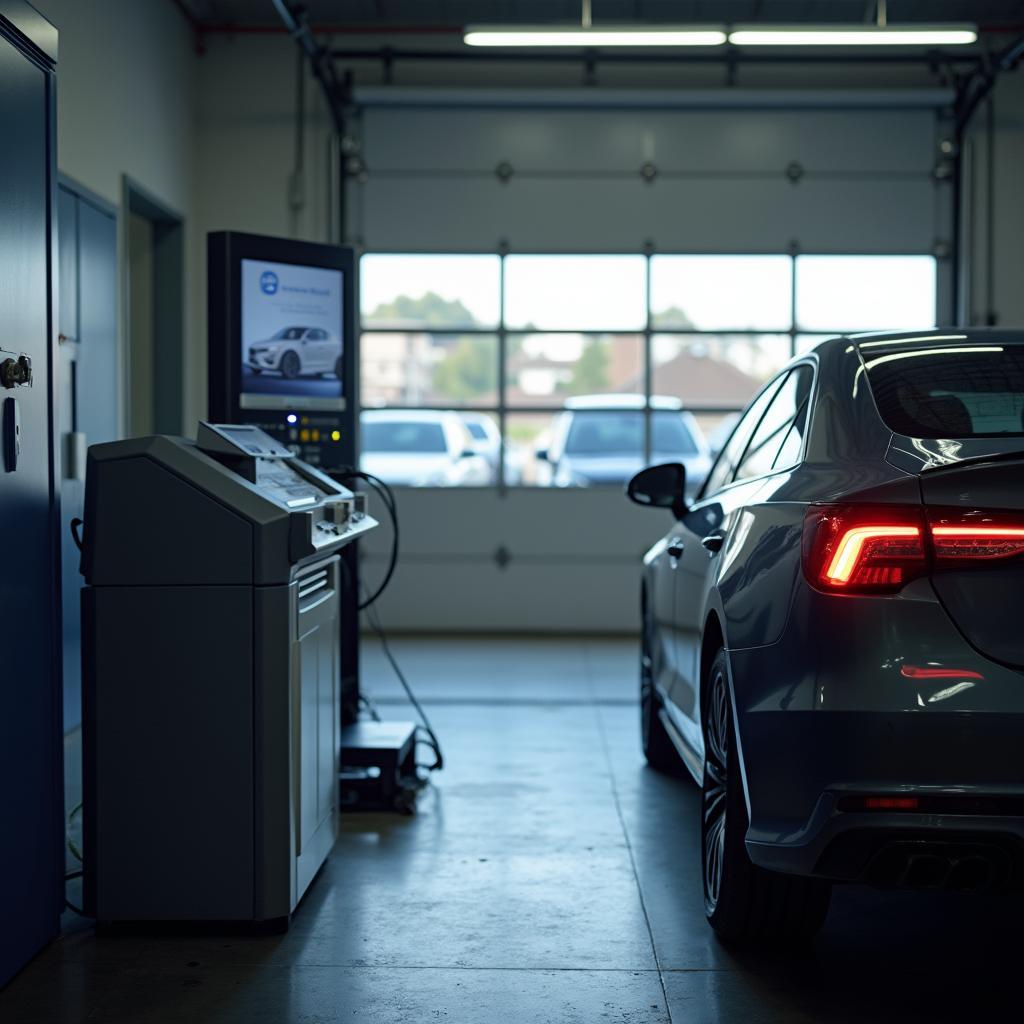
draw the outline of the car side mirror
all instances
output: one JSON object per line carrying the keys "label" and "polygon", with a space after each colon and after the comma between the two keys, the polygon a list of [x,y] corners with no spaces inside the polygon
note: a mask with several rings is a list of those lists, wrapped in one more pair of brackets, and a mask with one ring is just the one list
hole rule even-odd
{"label": "car side mirror", "polygon": [[682,463],[668,463],[645,468],[635,475],[628,483],[626,493],[630,500],[637,504],[649,507],[669,508],[677,519],[681,519],[687,508],[684,497],[686,472]]}
{"label": "car side mirror", "polygon": [[538,449],[535,453],[535,457],[537,460],[546,462],[549,461],[549,453],[548,449]]}
{"label": "car side mirror", "polygon": [[472,458],[476,456],[477,452],[470,448],[468,448],[463,450],[460,454],[459,458],[461,459]]}

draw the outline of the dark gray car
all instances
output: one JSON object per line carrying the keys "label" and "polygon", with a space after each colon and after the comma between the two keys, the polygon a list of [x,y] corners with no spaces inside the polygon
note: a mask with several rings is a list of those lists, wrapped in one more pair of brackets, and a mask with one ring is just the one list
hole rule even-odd
{"label": "dark gray car", "polygon": [[646,557],[643,576],[642,735],[647,761],[666,771],[686,767],[702,787],[703,887],[708,920],[726,938],[809,935],[823,922],[833,881],[969,889],[1024,883],[1024,639],[1019,606],[1024,589],[1024,332],[952,330],[830,339],[784,369],[747,407],[692,505],[686,506],[682,465],[655,466],[634,476],[627,491],[635,502],[672,509],[674,525]]}

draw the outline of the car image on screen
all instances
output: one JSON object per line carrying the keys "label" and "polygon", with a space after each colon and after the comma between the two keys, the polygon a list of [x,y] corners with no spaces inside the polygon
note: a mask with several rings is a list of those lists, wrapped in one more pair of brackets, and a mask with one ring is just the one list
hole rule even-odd
{"label": "car image on screen", "polygon": [[694,500],[686,498],[685,467],[678,461],[644,469],[627,486],[633,502],[670,510],[673,524],[645,556],[642,576],[641,735],[647,762],[670,773],[689,771],[701,790],[702,887],[706,917],[721,937],[742,940],[809,937],[824,920],[834,882],[972,891],[1024,885],[1024,639],[1018,614],[1024,585],[1024,333],[996,329],[832,338],[791,363],[768,383],[742,414]]}
{"label": "car image on screen", "polygon": [[285,326],[268,339],[255,342],[248,346],[246,366],[256,375],[265,372],[278,374],[287,381],[306,376],[333,375],[341,379],[343,375],[341,341],[325,328],[303,326]]}

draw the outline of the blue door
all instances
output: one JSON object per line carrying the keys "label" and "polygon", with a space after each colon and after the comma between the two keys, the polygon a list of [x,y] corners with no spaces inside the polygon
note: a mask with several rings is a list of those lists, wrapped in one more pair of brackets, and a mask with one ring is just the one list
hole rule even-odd
{"label": "blue door", "polygon": [[[52,222],[52,95],[48,73],[8,41],[0,18],[0,373],[0,417],[5,445],[0,466],[0,686],[0,985],[58,931],[63,902],[61,822],[59,564],[55,514],[57,499],[53,454],[52,342],[50,229]],[[21,387],[8,371],[23,355],[31,364],[31,382]],[[15,429],[21,446],[15,461]]]}

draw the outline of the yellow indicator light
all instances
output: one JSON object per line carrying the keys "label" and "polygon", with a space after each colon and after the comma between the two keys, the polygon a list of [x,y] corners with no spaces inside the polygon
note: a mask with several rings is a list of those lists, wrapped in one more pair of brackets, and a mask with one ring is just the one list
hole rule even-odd
{"label": "yellow indicator light", "polygon": [[320,442],[320,431],[317,429],[313,429],[311,432],[312,441],[316,442]]}
{"label": "yellow indicator light", "polygon": [[299,438],[301,442],[308,442],[310,438],[310,431],[307,429],[302,429],[299,433]]}
{"label": "yellow indicator light", "polygon": [[334,430],[331,434],[331,441],[338,442],[341,438],[341,434],[339,430]]}

